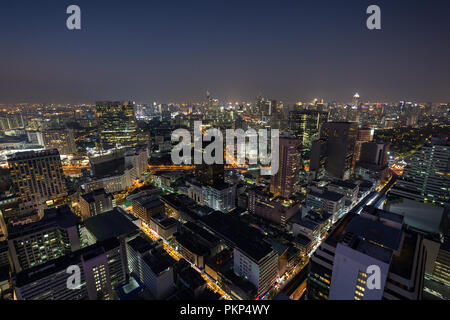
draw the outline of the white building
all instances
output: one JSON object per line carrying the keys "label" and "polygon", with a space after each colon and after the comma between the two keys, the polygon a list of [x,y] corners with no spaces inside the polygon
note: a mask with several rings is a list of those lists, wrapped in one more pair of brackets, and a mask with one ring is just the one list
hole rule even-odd
{"label": "white building", "polygon": [[[347,300],[420,300],[422,296],[427,251],[423,243],[423,235],[403,228],[403,216],[368,206],[359,215],[350,213],[342,219],[330,235],[313,254],[310,261],[311,265],[308,282],[308,299]],[[378,288],[371,285],[379,283]]]}
{"label": "white building", "polygon": [[152,294],[157,299],[164,299],[174,290],[174,281],[172,264],[172,260],[156,242],[152,242],[139,236],[134,239],[127,242],[127,253],[130,271]]}
{"label": "white building", "polygon": [[223,183],[217,183],[211,186],[207,185],[200,186],[192,183],[188,183],[188,196],[194,200],[201,205],[205,205],[215,210],[223,212],[228,212],[232,210],[237,206],[235,204],[236,200],[236,186],[231,184]]}
{"label": "white building", "polygon": [[222,184],[216,184],[213,186],[202,186],[202,192],[203,204],[209,207],[219,211],[225,212],[229,212],[235,208],[236,186],[224,183]]}
{"label": "white building", "polygon": [[257,288],[257,292],[259,296],[263,295],[269,290],[270,290],[278,275],[278,255],[268,243],[253,243],[247,242],[235,247],[233,255],[234,263],[234,272],[238,275],[248,280]]}
{"label": "white building", "polygon": [[306,205],[309,209],[316,210],[322,210],[328,214],[332,215],[332,223],[336,222],[344,213],[344,209],[345,199],[344,195],[321,188],[314,187],[310,187],[306,197]]}

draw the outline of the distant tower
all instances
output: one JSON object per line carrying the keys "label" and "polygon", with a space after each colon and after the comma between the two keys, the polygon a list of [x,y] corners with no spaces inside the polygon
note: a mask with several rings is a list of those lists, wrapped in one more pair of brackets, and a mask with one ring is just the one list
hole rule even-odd
{"label": "distant tower", "polygon": [[358,93],[355,93],[354,97],[353,95],[353,105],[355,106],[359,106],[360,102],[360,95]]}

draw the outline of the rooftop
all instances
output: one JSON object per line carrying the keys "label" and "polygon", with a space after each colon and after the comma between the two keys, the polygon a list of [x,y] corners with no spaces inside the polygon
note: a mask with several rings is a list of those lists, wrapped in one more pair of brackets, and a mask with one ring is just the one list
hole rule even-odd
{"label": "rooftop", "polygon": [[209,254],[210,251],[209,248],[200,243],[198,237],[194,235],[190,236],[185,234],[179,234],[179,233],[175,235],[176,240],[180,245],[196,255],[203,256]]}
{"label": "rooftop", "polygon": [[117,207],[112,210],[89,218],[84,222],[86,227],[97,239],[99,241],[105,240],[109,238],[116,237],[129,234],[139,230],[137,226],[127,217],[125,212]]}
{"label": "rooftop", "polygon": [[143,258],[145,262],[150,268],[154,274],[158,275],[173,266],[175,262],[168,254],[163,251],[155,249],[151,253],[147,255]]}
{"label": "rooftop", "polygon": [[147,252],[154,248],[156,244],[155,242],[151,241],[146,237],[139,236],[127,242],[128,245],[136,252],[138,252],[142,254]]}
{"label": "rooftop", "polygon": [[360,216],[355,216],[352,220],[348,225],[345,230],[344,237],[349,234],[352,234],[361,239],[375,243],[382,246],[396,251],[400,249],[401,240],[402,236],[402,230],[388,226],[383,223],[379,221],[374,221],[370,219],[364,218]]}
{"label": "rooftop", "polygon": [[180,272],[179,276],[182,280],[182,281],[186,283],[189,288],[196,289],[206,283],[204,279],[202,278],[200,274],[191,267],[189,267]]}
{"label": "rooftop", "polygon": [[95,196],[103,195],[106,196],[107,194],[104,188],[100,188],[102,189],[97,189],[89,193],[82,195],[82,197],[86,202],[90,203],[95,202]]}
{"label": "rooftop", "polygon": [[148,209],[149,209],[161,206],[163,205],[163,202],[159,199],[157,195],[152,194],[150,195],[145,195],[141,197],[132,200],[140,204],[143,208]]}
{"label": "rooftop", "polygon": [[192,232],[205,240],[210,243],[217,243],[221,240],[208,231],[194,223],[189,221],[182,225],[185,229],[186,228]]}
{"label": "rooftop", "polygon": [[342,187],[348,189],[354,189],[358,186],[356,184],[349,180],[335,180],[329,184]]}
{"label": "rooftop", "polygon": [[217,235],[232,245],[237,247],[250,257],[256,261],[258,261],[264,257],[272,251],[272,247],[270,245],[263,241],[263,235],[256,229],[250,227],[229,214],[228,214],[217,211],[209,215],[200,218],[201,222],[205,225]]}
{"label": "rooftop", "polygon": [[325,199],[336,202],[344,198],[344,195],[334,192],[321,188],[321,189],[313,187],[309,189],[308,195],[310,195],[324,199]]}
{"label": "rooftop", "polygon": [[44,215],[42,219],[38,221],[22,225],[16,225],[8,224],[9,239],[13,239],[20,236],[37,232],[41,230],[52,228],[68,228],[76,225],[80,223],[80,221],[67,205],[64,205],[56,208],[52,208],[44,210]]}

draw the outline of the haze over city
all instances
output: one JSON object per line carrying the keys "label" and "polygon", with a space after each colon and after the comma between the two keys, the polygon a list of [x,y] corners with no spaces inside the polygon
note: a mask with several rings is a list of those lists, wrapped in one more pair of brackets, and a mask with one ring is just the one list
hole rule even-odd
{"label": "haze over city", "polygon": [[309,101],[318,97],[330,101],[348,102],[354,92],[359,92],[365,101],[382,102],[394,102],[404,100],[415,102],[450,102],[450,67],[449,50],[450,26],[447,22],[450,3],[444,0],[428,1],[378,1],[382,14],[382,30],[371,31],[364,26],[367,18],[365,11],[370,1],[260,1],[129,1],[77,1],[82,13],[82,30],[70,31],[65,26],[67,1],[48,1],[4,0],[0,5],[0,103],[92,103],[100,99],[121,100],[132,99],[142,103],[157,101],[164,103],[201,102],[207,89],[222,101],[253,101],[260,93],[286,102]]}

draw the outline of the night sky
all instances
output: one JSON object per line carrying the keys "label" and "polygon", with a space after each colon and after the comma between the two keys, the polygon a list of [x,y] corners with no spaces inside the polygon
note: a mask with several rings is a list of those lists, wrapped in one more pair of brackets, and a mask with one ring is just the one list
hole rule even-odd
{"label": "night sky", "polygon": [[[326,0],[294,1],[213,0],[145,1],[61,0],[47,1],[0,0],[0,103],[36,102],[41,103],[90,103],[104,99],[130,99],[139,102],[195,102],[204,100],[206,89],[222,101],[253,100],[258,95],[287,102],[310,100],[321,96],[327,101],[350,101],[355,91],[359,93],[364,101],[389,101],[450,102],[450,0],[387,0]],[[80,5],[82,13],[82,31],[69,31],[66,27],[66,7],[71,4]],[[382,15],[382,31],[371,31],[366,28],[366,8],[372,4],[380,5]]]}

